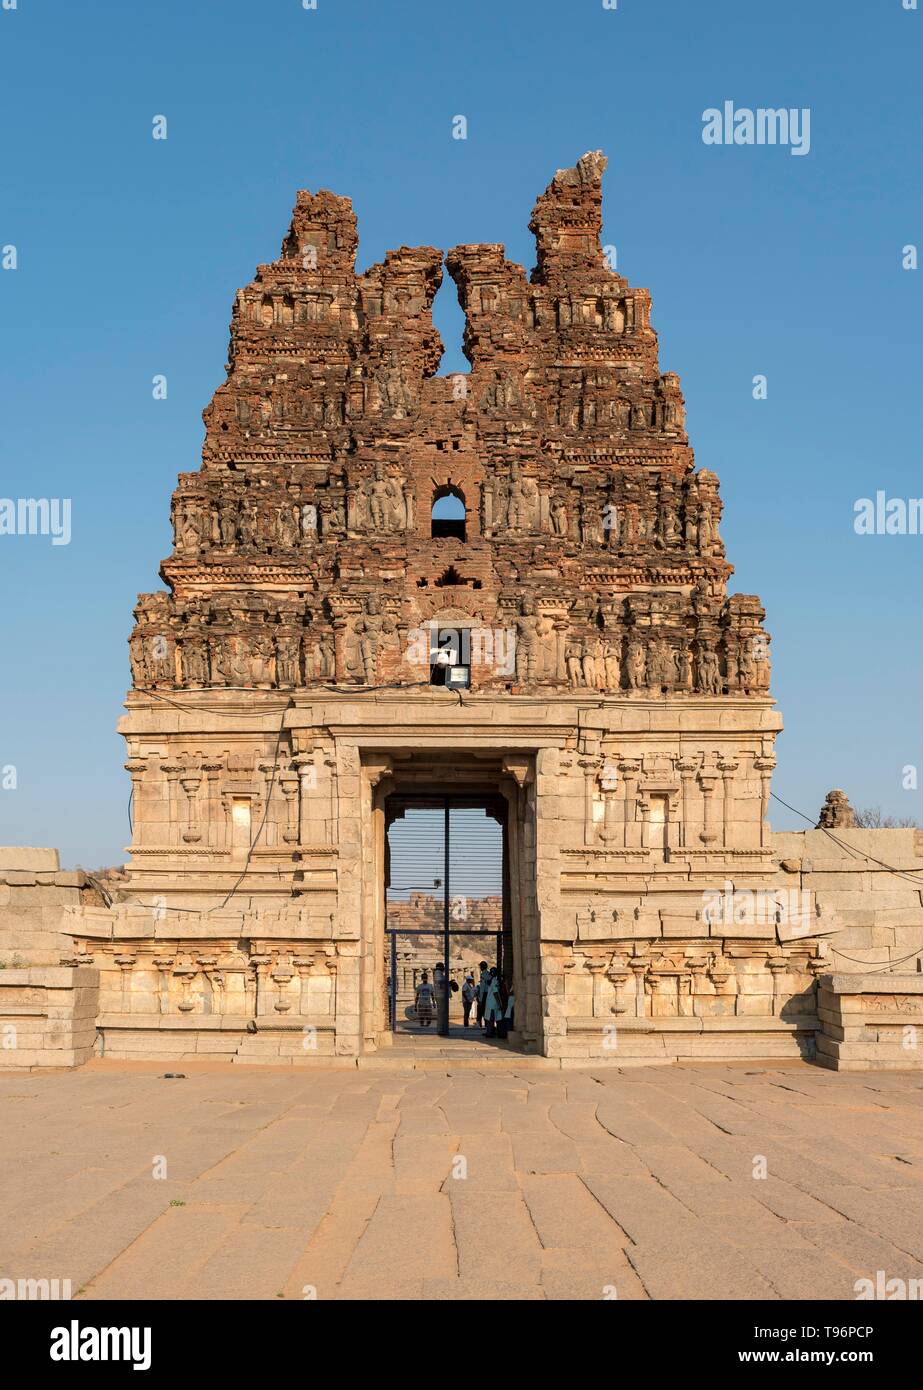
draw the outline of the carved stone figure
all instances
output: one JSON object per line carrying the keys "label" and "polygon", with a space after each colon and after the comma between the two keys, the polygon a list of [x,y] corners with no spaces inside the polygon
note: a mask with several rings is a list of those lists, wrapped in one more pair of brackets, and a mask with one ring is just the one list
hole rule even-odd
{"label": "carved stone figure", "polygon": [[217,522],[218,540],[222,546],[232,546],[236,540],[238,516],[237,500],[232,496],[222,496],[219,500],[217,510]]}
{"label": "carved stone figure", "polygon": [[510,471],[510,478],[505,511],[505,524],[512,530],[525,530],[538,529],[540,521],[540,492],[534,478],[523,476],[519,464],[514,462]]}
{"label": "carved stone figure", "polygon": [[660,492],[657,526],[658,544],[662,549],[671,549],[675,544],[678,521],[675,496],[672,488],[662,485]]}
{"label": "carved stone figure", "polygon": [[387,365],[380,368],[377,374],[377,382],[382,410],[399,418],[403,417],[414,407],[414,399],[406,377],[406,368],[400,363],[397,352],[390,352]]}
{"label": "carved stone figure", "polygon": [[542,650],[539,629],[539,620],[536,612],[534,600],[526,595],[521,602],[521,615],[516,621],[517,642],[516,647],[516,672],[519,683],[530,684],[536,681],[542,673]]}
{"label": "carved stone figure", "polygon": [[278,512],[277,531],[279,543],[286,549],[293,549],[297,546],[300,539],[300,531],[299,522],[293,506],[290,502],[280,508]]}
{"label": "carved stone figure", "polygon": [[604,660],[606,651],[600,637],[586,639],[583,644],[581,658],[583,676],[585,685],[591,689],[603,689],[605,674]]}
{"label": "carved stone figure", "polygon": [[675,666],[670,648],[666,641],[662,637],[654,640],[650,647],[648,661],[648,683],[654,687],[668,686],[672,684],[675,676]]}
{"label": "carved stone figure", "polygon": [[173,684],[175,680],[175,643],[170,633],[151,630],[134,633],[130,643],[130,654],[133,679],[141,689]]}
{"label": "carved stone figure", "polygon": [[175,512],[175,531],[177,552],[187,555],[197,553],[202,547],[205,537],[205,517],[197,504],[190,501],[178,503]]}
{"label": "carved stone figure", "polygon": [[188,633],[182,640],[180,650],[183,683],[187,686],[207,686],[210,678],[208,646],[205,637],[199,633]]}
{"label": "carved stone figure", "polygon": [[758,678],[758,668],[753,651],[752,638],[744,638],[739,645],[737,661],[737,676],[739,686],[744,689],[751,689],[756,687]]}
{"label": "carved stone figure", "polygon": [[335,678],[335,651],[333,642],[328,635],[322,635],[315,649],[315,678],[329,680]]}
{"label": "carved stone figure", "polygon": [[408,506],[411,492],[406,484],[387,474],[382,461],[375,461],[372,477],[351,494],[352,512],[350,524],[353,529],[390,533],[400,532],[407,528],[412,511]]}
{"label": "carved stone figure", "polygon": [[222,681],[225,685],[235,687],[249,687],[251,677],[248,646],[244,636],[228,635],[221,641],[218,654],[218,670]]}
{"label": "carved stone figure", "polygon": [[576,689],[584,685],[584,681],[582,661],[582,647],[580,643],[571,642],[566,646],[565,659],[568,679],[571,686]]}
{"label": "carved stone figure", "polygon": [[378,683],[378,668],[380,655],[386,646],[396,643],[396,625],[388,614],[382,614],[378,598],[373,594],[368,596],[364,615],[356,619],[345,643],[347,674],[372,686]]}
{"label": "carved stone figure", "polygon": [[582,491],[579,506],[580,539],[584,545],[597,545],[602,543],[604,517],[602,504],[598,502],[596,494],[591,495]]}
{"label": "carved stone figure", "polygon": [[297,633],[280,632],[276,635],[275,644],[276,668],[276,684],[281,688],[292,688],[300,685],[300,661],[301,639]]}
{"label": "carved stone figure", "polygon": [[626,398],[618,398],[612,404],[612,416],[615,427],[619,429],[627,429],[631,411],[631,403]]}
{"label": "carved stone figure", "polygon": [[628,640],[626,659],[626,671],[628,688],[637,690],[646,688],[647,683],[647,656],[646,645],[642,637],[637,633],[632,633]]}
{"label": "carved stone figure", "polygon": [[604,655],[605,689],[612,691],[619,690],[621,686],[621,659],[620,644],[609,642],[605,647]]}
{"label": "carved stone figure", "polygon": [[255,499],[246,497],[241,504],[238,521],[241,545],[250,546],[257,544],[259,537],[259,510]]}
{"label": "carved stone figure", "polygon": [[696,672],[696,687],[701,693],[717,695],[722,693],[723,684],[720,669],[720,663],[717,654],[708,646],[700,645],[697,655]]}
{"label": "carved stone figure", "polygon": [[568,517],[566,504],[561,496],[555,495],[551,499],[550,513],[552,528],[554,535],[562,537],[568,535]]}

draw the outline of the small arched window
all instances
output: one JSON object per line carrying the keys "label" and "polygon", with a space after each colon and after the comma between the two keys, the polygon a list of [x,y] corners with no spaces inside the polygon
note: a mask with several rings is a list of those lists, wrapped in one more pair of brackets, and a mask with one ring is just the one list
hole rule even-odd
{"label": "small arched window", "polygon": [[466,510],[464,498],[460,490],[452,486],[448,485],[438,488],[434,495],[431,517],[431,537],[436,538],[454,538],[466,541]]}

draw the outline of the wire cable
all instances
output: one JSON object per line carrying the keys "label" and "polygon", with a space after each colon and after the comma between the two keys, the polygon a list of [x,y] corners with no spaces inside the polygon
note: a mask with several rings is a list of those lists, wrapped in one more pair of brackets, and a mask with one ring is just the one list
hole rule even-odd
{"label": "wire cable", "polygon": [[799,816],[815,829],[819,829],[829,838],[853,858],[862,858],[900,877],[904,878],[923,887],[923,879],[908,873],[860,851],[840,839],[827,828],[815,825],[812,818],[785,801],[774,792],[770,792],[770,796],[795,814]]}

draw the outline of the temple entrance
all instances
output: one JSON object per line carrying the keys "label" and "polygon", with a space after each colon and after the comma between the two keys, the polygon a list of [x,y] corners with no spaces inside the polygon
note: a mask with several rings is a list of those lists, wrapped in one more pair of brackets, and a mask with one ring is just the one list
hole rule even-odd
{"label": "temple entrance", "polygon": [[[470,1001],[466,1026],[465,996],[479,983],[481,962],[496,968],[506,1014],[515,1010],[507,1004],[514,985],[513,935],[511,930],[507,823],[509,802],[501,795],[431,794],[393,794],[385,799],[385,968],[386,1016],[394,1034],[482,1039],[477,1001]],[[515,1016],[501,1020],[500,1038],[515,1026]]]}

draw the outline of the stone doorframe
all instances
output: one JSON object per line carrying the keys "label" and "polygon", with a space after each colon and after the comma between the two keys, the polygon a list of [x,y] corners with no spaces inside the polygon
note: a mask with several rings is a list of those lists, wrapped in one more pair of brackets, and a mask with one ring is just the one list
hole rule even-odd
{"label": "stone doorframe", "polygon": [[[508,807],[506,832],[509,904],[517,1024],[515,1037],[527,1051],[542,1051],[540,936],[537,910],[534,753],[516,754],[494,758],[494,767],[485,764],[484,756],[472,755],[464,770],[472,773],[471,781],[479,788],[503,795]],[[382,983],[387,969],[385,954],[385,799],[393,793],[428,792],[473,794],[463,779],[437,788],[422,772],[419,781],[412,776],[412,758],[419,748],[407,749],[389,749],[387,753],[361,751],[361,920],[359,936],[360,968],[360,1048],[363,1053],[391,1045],[393,1038],[383,1001]]]}

